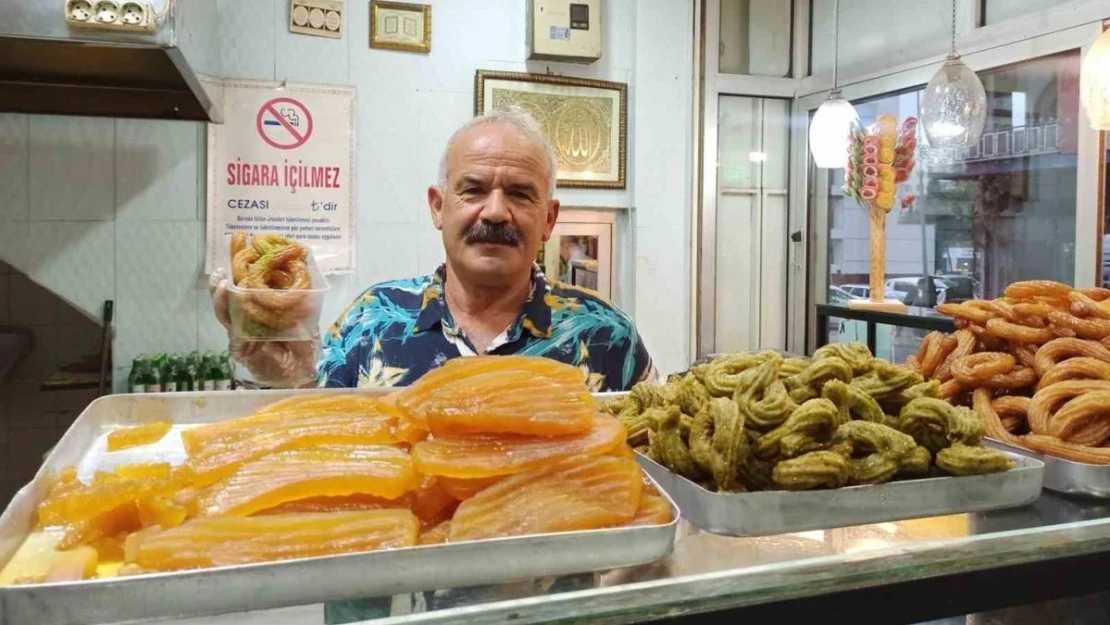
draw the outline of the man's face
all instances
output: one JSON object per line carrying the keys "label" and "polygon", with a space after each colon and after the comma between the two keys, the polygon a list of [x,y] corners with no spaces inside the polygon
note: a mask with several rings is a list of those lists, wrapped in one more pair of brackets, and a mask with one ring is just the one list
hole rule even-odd
{"label": "man's face", "polygon": [[449,150],[447,158],[447,182],[444,188],[430,187],[428,193],[429,205],[435,226],[441,231],[448,260],[455,272],[484,285],[508,285],[527,273],[542,243],[549,239],[558,215],[559,201],[549,199],[547,161],[543,150],[531,142],[511,124],[495,123],[477,126],[459,136]]}

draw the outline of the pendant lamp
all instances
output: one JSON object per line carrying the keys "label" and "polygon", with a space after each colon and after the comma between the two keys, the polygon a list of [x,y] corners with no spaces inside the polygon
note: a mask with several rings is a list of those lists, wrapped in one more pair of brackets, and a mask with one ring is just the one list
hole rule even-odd
{"label": "pendant lamp", "polygon": [[1110,130],[1110,30],[1107,30],[1097,39],[1088,52],[1082,63],[1080,79],[1082,100],[1092,127],[1097,130]]}
{"label": "pendant lamp", "polygon": [[835,169],[845,168],[848,157],[849,134],[853,127],[859,123],[859,117],[851,103],[841,97],[837,84],[839,0],[834,3],[834,47],[833,88],[827,100],[821,104],[815,113],[810,126],[809,137],[811,153],[817,167]]}
{"label": "pendant lamp", "polygon": [[962,61],[955,48],[956,26],[956,3],[952,0],[952,26],[950,52],[944,64],[928,84],[922,96],[921,124],[931,148],[957,148],[970,147],[979,141],[986,122],[987,100],[984,87],[978,76]]}

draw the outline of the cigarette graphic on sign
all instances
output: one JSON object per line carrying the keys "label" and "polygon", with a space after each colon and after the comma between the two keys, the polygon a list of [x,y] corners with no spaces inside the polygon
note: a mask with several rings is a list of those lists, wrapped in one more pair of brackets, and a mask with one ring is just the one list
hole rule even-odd
{"label": "cigarette graphic on sign", "polygon": [[296,99],[284,97],[270,100],[261,106],[257,115],[257,126],[258,132],[263,141],[274,148],[285,150],[295,149],[305,144],[313,133],[313,119],[307,107]]}

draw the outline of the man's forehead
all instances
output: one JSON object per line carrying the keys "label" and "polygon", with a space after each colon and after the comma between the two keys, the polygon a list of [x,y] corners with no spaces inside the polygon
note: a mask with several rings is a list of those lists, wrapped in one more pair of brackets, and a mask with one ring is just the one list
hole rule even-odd
{"label": "man's forehead", "polygon": [[510,124],[504,123],[480,125],[469,129],[457,137],[451,146],[448,155],[448,161],[453,171],[458,166],[465,167],[469,165],[482,166],[495,166],[499,165],[531,169],[541,173],[546,166],[543,150],[520,131]]}

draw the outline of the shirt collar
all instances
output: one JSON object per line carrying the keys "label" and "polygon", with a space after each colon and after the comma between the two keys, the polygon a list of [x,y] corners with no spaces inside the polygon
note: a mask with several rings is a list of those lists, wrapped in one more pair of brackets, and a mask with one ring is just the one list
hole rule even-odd
{"label": "shirt collar", "polygon": [[[513,341],[518,340],[524,330],[538,338],[549,338],[551,334],[551,309],[545,298],[548,291],[547,279],[538,265],[534,264],[531,275],[532,290],[522,309],[521,314],[508,330],[508,340]],[[446,265],[442,264],[437,268],[423,292],[422,305],[416,324],[417,332],[427,331],[439,324],[449,333],[457,333],[457,328],[448,308],[445,297]]]}

